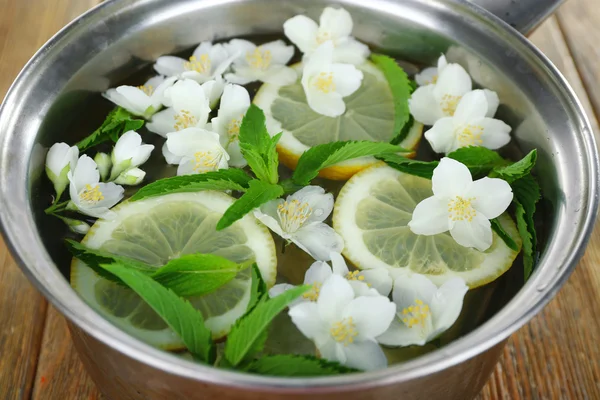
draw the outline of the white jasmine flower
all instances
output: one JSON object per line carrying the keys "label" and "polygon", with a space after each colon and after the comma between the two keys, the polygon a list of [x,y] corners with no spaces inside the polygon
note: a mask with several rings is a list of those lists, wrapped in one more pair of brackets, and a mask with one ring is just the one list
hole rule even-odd
{"label": "white jasmine flower", "polygon": [[231,158],[229,164],[234,167],[240,168],[244,167],[248,164],[241,153],[239,143],[239,133],[242,120],[251,103],[248,91],[242,86],[231,84],[227,84],[224,90],[217,117],[211,119],[212,130],[219,134],[222,146],[226,149]]}
{"label": "white jasmine flower", "polygon": [[410,273],[401,275],[394,281],[393,300],[396,305],[396,316],[387,331],[377,338],[380,344],[391,346],[423,345],[436,338],[453,325],[460,314],[463,304],[463,300],[468,288],[464,281],[457,277],[449,279],[439,288],[423,275]]}
{"label": "white jasmine flower", "polygon": [[194,128],[188,128],[180,131],[167,134],[167,140],[166,145],[168,152],[178,159],[179,166],[177,171],[177,175],[185,175],[205,172],[228,168],[229,155],[220,143],[218,134],[204,129]]}
{"label": "white jasmine flower", "polygon": [[353,23],[350,13],[342,8],[338,8],[326,7],[322,13],[320,19],[320,26],[313,20],[305,16],[301,15],[296,16],[286,21],[283,26],[285,35],[295,44],[306,57],[310,57],[320,45],[327,41],[332,41],[334,46],[333,53],[333,60],[336,62],[349,63],[357,65],[361,64],[366,60],[370,53],[368,46],[359,42],[351,36],[350,37],[353,27]]}
{"label": "white jasmine flower", "polygon": [[415,74],[415,80],[419,86],[424,86],[437,83],[439,75],[448,64],[445,56],[442,54],[439,58],[437,63],[437,67],[430,67],[426,68],[419,73]]}
{"label": "white jasmine flower", "polygon": [[498,217],[507,209],[514,197],[510,186],[505,180],[486,177],[473,182],[469,169],[461,163],[449,158],[442,158],[439,164],[434,170],[432,180],[433,195],[418,204],[413,212],[412,218],[408,225],[412,232],[421,235],[433,235],[449,231],[452,237],[462,246],[475,248],[480,251],[484,251],[492,245],[492,232],[489,220]]}
{"label": "white jasmine flower", "polygon": [[209,101],[209,108],[214,109],[218,103],[220,99],[223,94],[225,86],[225,80],[220,76],[213,80],[205,82],[201,85]]}
{"label": "white jasmine flower", "polygon": [[47,175],[53,184],[56,194],[56,199],[60,198],[64,190],[69,183],[68,173],[76,167],[79,151],[77,146],[70,146],[65,143],[61,142],[52,145],[47,154],[45,168]]}
{"label": "white jasmine flower", "polygon": [[100,175],[102,181],[106,181],[108,179],[112,166],[112,162],[111,157],[107,154],[102,152],[98,152],[94,158],[94,162],[96,162]]}
{"label": "white jasmine flower", "polygon": [[258,208],[254,212],[255,217],[277,234],[283,238],[294,243],[300,248],[308,253],[317,260],[328,261],[332,252],[340,253],[344,246],[343,239],[329,226],[323,222],[332,212],[334,201],[332,193],[325,193],[324,189],[318,186],[307,186],[284,199],[278,199],[270,201]]}
{"label": "white jasmine flower", "polygon": [[154,115],[152,120],[145,126],[151,131],[165,137],[169,133],[192,127],[203,128],[206,126],[208,118],[210,112],[209,99],[202,86],[194,80],[188,79],[183,79],[174,84],[164,95],[170,107]]}
{"label": "white jasmine flower", "polygon": [[333,44],[330,40],[320,46],[313,54],[304,67],[302,79],[301,81],[306,95],[308,105],[317,113],[331,117],[335,117],[343,114],[346,110],[346,106],[343,98],[352,94],[360,87],[364,74],[353,65],[334,63],[332,57],[333,53]]}
{"label": "white jasmine flower", "polygon": [[110,209],[123,198],[123,188],[115,183],[99,183],[100,177],[96,164],[91,158],[86,155],[81,155],[74,170],[68,173],[68,177],[70,181],[70,194],[71,200],[66,208],[76,210],[82,213],[93,217],[111,219],[115,214]]}
{"label": "white jasmine flower", "polygon": [[481,146],[491,149],[497,149],[507,144],[510,140],[511,127],[502,121],[486,117],[488,106],[487,98],[483,90],[475,90],[464,95],[460,101],[453,116],[442,118],[436,121],[432,128],[425,133],[425,137],[435,152],[447,154],[461,147],[472,146]]}
{"label": "white jasmine flower", "polygon": [[[453,116],[462,97],[472,90],[472,82],[470,77],[463,67],[457,64],[451,63],[443,67],[435,83],[417,88],[409,100],[409,108],[411,113],[416,120],[426,125],[432,125],[441,118]],[[495,92],[485,89],[484,91],[488,104],[485,116],[490,118],[494,116],[499,104],[499,99]]]}
{"label": "white jasmine flower", "polygon": [[382,350],[378,344],[376,338],[387,330],[395,315],[396,307],[386,296],[363,296],[355,298],[354,292],[348,281],[337,275],[333,275],[323,284],[318,300],[314,302],[303,302],[290,308],[289,315],[296,326],[305,336],[313,341],[322,357],[329,360],[336,361],[346,366],[364,370],[373,370],[387,367],[387,360]]}
{"label": "white jasmine flower", "polygon": [[202,42],[194,51],[192,56],[187,60],[173,56],[163,56],[158,58],[153,68],[159,73],[168,76],[173,76],[191,79],[199,83],[203,83],[219,77],[228,69],[235,57],[230,55],[222,44],[216,44],[214,45],[210,42]]}
{"label": "white jasmine flower", "polygon": [[145,178],[146,172],[138,168],[133,168],[125,171],[120,174],[114,181],[116,183],[121,185],[125,185],[134,186],[140,184],[143,180]]}
{"label": "white jasmine flower", "polygon": [[163,76],[156,76],[147,81],[144,85],[136,87],[123,85],[106,91],[103,96],[115,104],[125,109],[134,115],[143,117],[147,119],[157,112],[162,107],[164,92],[175,83],[176,79],[175,77],[165,79]]}
{"label": "white jasmine flower", "polygon": [[121,136],[115,145],[111,154],[112,167],[110,180],[114,180],[122,173],[130,169],[138,167],[146,162],[154,148],[154,145],[143,144],[141,136],[136,131],[128,131]]}
{"label": "white jasmine flower", "polygon": [[294,69],[286,66],[294,54],[294,50],[293,46],[288,46],[281,40],[271,42],[258,46],[246,40],[238,39],[233,39],[226,46],[228,52],[233,55],[237,55],[233,63],[233,73],[229,73],[225,75],[225,79],[229,82],[244,85],[256,81],[275,84],[281,86],[289,85],[293,83],[297,80],[297,74]]}
{"label": "white jasmine flower", "polygon": [[[338,253],[330,253],[332,268],[325,261],[317,261],[312,264],[310,268],[306,271],[303,284],[312,286],[312,289],[304,294],[299,300],[302,301],[316,301],[319,296],[320,289],[325,281],[333,275],[337,275],[347,280],[353,288],[356,296],[375,296],[379,295],[388,296],[392,288],[392,280],[387,269],[383,268],[364,270],[357,270],[350,272],[342,255]],[[276,284],[269,291],[269,296],[274,297],[295,286],[287,284]]]}

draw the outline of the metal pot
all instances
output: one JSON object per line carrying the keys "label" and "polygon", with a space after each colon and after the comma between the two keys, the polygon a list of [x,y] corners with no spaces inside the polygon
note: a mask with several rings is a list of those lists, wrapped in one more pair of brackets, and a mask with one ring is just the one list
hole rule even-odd
{"label": "metal pot", "polygon": [[[58,265],[67,265],[57,250],[61,245],[41,215],[40,192],[45,147],[57,141],[74,141],[65,128],[74,115],[91,111],[98,93],[159,56],[192,46],[200,41],[251,34],[280,32],[283,21],[300,12],[316,18],[327,2],[322,0],[289,1],[277,0],[108,0],[69,25],[48,42],[25,67],[10,90],[0,110],[0,219],[6,240],[23,271],[44,295],[69,319],[73,339],[83,361],[98,386],[110,399],[348,399],[469,399],[477,394],[489,375],[508,336],[535,315],[558,291],[581,257],[596,218],[598,202],[598,156],[591,128],[575,95],[555,67],[515,29],[482,8],[462,0],[336,0],[354,15],[356,37],[400,58],[430,64],[443,52],[466,67],[477,83],[499,92],[503,116],[513,127],[514,139],[522,151],[535,147],[539,150],[538,173],[548,205],[545,210],[547,237],[535,272],[519,292],[484,325],[435,352],[382,371],[345,376],[305,379],[286,379],[247,375],[200,365],[151,347],[131,337],[100,317],[75,294]],[[552,0],[479,0],[484,5],[522,31],[528,31],[559,2]]]}

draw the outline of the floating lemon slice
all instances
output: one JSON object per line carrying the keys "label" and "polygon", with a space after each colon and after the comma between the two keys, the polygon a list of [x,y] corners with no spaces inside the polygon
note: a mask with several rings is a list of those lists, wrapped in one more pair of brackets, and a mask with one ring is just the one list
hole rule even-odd
{"label": "floating lemon slice", "polygon": [[[215,254],[237,262],[254,259],[266,283],[270,286],[275,283],[277,259],[272,234],[251,215],[247,215],[227,229],[216,231],[216,223],[235,199],[220,192],[204,191],[206,192],[172,194],[133,202],[126,202],[114,208],[117,217],[112,220],[98,220],[81,242],[89,247],[136,259],[151,265],[162,266],[170,260],[186,254],[201,253]],[[184,348],[181,340],[143,300],[131,290],[100,277],[80,260],[74,259],[71,268],[71,284],[90,306],[128,333],[152,345],[169,350]],[[207,327],[212,331],[214,339],[226,336],[235,321],[246,312],[251,292],[251,268],[239,273],[234,279],[216,291],[203,296],[189,298],[191,304],[203,313]]]}
{"label": "floating lemon slice", "polygon": [[[519,252],[510,249],[498,235],[494,232],[492,246],[484,252],[461,246],[447,233],[430,236],[415,235],[407,225],[417,204],[425,198],[432,196],[431,181],[427,179],[402,173],[382,163],[380,163],[355,175],[345,184],[337,198],[334,209],[333,222],[334,229],[345,239],[344,255],[359,268],[386,268],[395,276],[407,270],[426,275],[435,283],[440,285],[451,277],[461,277],[471,289],[486,284],[496,279],[510,268]],[[498,218],[502,226],[521,248],[521,240],[514,222],[506,213]]]}
{"label": "floating lemon slice", "polygon": [[[333,118],[316,113],[309,107],[300,80],[291,85],[283,87],[271,84],[263,84],[252,101],[263,110],[266,116],[269,133],[284,132],[277,146],[280,161],[289,168],[294,169],[302,153],[313,146],[336,141],[357,140],[365,140],[379,142],[389,142],[394,136],[394,107],[392,94],[387,81],[381,71],[373,63],[367,62],[357,68],[363,71],[364,76],[361,86],[355,93],[345,98],[346,112],[341,116]],[[349,160],[321,170],[318,176],[335,180],[346,180],[356,173],[376,163],[374,157],[363,157],[357,159]],[[423,125],[415,121],[405,138],[399,145],[408,149],[416,149],[423,133]],[[297,64],[292,67],[301,75],[302,65]]]}

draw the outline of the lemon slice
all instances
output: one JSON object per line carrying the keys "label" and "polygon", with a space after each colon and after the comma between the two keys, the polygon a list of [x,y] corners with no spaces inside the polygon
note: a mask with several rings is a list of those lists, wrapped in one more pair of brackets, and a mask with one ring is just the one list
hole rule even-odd
{"label": "lemon slice", "polygon": [[[474,288],[495,280],[510,268],[518,253],[510,249],[498,235],[494,232],[492,246],[484,252],[461,246],[447,233],[430,236],[415,235],[407,225],[417,204],[425,198],[432,196],[431,180],[399,172],[383,163],[380,163],[355,175],[345,184],[337,198],[334,209],[333,222],[334,229],[345,239],[344,255],[359,268],[388,268],[394,277],[407,270],[426,275],[439,286],[451,277],[462,277],[470,288]],[[506,213],[498,218],[502,226],[517,243],[520,249],[521,243],[515,223]]]}
{"label": "lemon slice", "polygon": [[[277,146],[280,161],[289,168],[295,169],[299,158],[306,150],[313,146],[336,141],[355,140],[366,140],[378,142],[389,142],[394,136],[394,107],[392,94],[387,81],[381,71],[373,63],[367,62],[358,67],[363,73],[364,77],[360,88],[350,96],[345,98],[346,112],[341,116],[333,118],[316,113],[308,106],[302,85],[299,81],[292,85],[282,87],[271,84],[263,84],[255,96],[253,102],[262,109],[266,116],[268,130],[271,134],[284,132]],[[319,177],[336,180],[346,180],[356,173],[376,163],[374,157],[365,157],[342,162],[320,171]],[[399,145],[409,149],[416,149],[423,134],[423,125],[415,121],[411,127],[406,137]],[[292,67],[301,75],[302,65],[297,64]]]}
{"label": "lemon slice", "polygon": [[[227,229],[216,231],[216,224],[224,212],[235,201],[232,197],[220,192],[205,191],[194,193],[178,193],[132,202],[126,202],[114,208],[117,217],[112,220],[98,220],[82,241],[86,246],[137,259],[148,264],[159,266],[182,255],[197,253],[209,253],[219,255],[236,262],[254,259],[268,287],[275,283],[277,264],[275,246],[270,232],[251,215],[247,215]],[[128,333],[154,346],[171,350],[184,347],[179,338],[147,304],[131,290],[102,278],[82,262],[74,258],[71,270],[71,284],[90,306]],[[215,339],[225,336],[234,322],[246,312],[251,292],[251,269],[246,269],[238,274],[234,279],[216,291],[203,296],[189,298],[190,302],[204,315],[206,325],[212,332]]]}

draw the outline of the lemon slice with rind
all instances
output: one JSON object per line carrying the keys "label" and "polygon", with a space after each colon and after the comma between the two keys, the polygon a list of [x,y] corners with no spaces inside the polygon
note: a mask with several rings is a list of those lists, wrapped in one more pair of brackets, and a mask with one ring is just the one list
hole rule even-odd
{"label": "lemon slice with rind", "polygon": [[[262,109],[266,116],[268,131],[272,134],[284,132],[277,146],[280,161],[289,168],[295,169],[301,155],[312,146],[336,141],[357,140],[365,140],[377,142],[389,142],[394,136],[394,105],[391,91],[383,73],[373,63],[367,62],[358,67],[363,73],[363,80],[360,88],[350,96],[345,98],[346,112],[341,116],[333,118],[316,113],[309,107],[300,81],[288,86],[279,86],[271,84],[263,84],[252,101]],[[344,180],[377,162],[374,157],[363,157],[342,162],[320,171],[319,176],[329,179]],[[398,145],[408,149],[416,149],[423,133],[423,125],[415,121],[403,141]],[[301,75],[303,64],[297,64],[292,67]]]}
{"label": "lemon slice with rind", "polygon": [[[135,202],[125,202],[113,209],[117,216],[111,220],[98,220],[81,242],[89,247],[136,259],[151,265],[160,266],[172,259],[186,254],[203,253],[215,254],[237,262],[254,259],[266,283],[270,286],[275,283],[277,262],[274,243],[270,232],[251,215],[247,215],[227,229],[216,231],[216,224],[224,212],[235,201],[232,197],[220,192],[207,191],[194,193],[180,193],[151,198]],[[165,349],[178,349],[183,347],[181,340],[143,300],[131,290],[102,278],[80,260],[74,259],[71,270],[71,284],[90,306],[128,333],[150,344]],[[225,336],[234,322],[245,313],[250,299],[251,283],[251,269],[243,270],[230,282],[213,292],[203,296],[189,298],[191,304],[203,313],[207,327],[212,331],[214,339]]]}
{"label": "lemon slice with rind", "polygon": [[[334,229],[345,239],[344,255],[359,268],[387,268],[393,276],[409,271],[425,275],[435,283],[440,285],[451,277],[462,277],[470,288],[474,288],[495,280],[510,268],[519,252],[510,249],[498,235],[494,232],[492,246],[484,252],[461,246],[447,233],[430,236],[415,235],[407,225],[417,204],[425,198],[432,196],[431,180],[399,172],[383,163],[380,163],[355,175],[345,184],[337,198],[334,209],[333,222]],[[500,224],[521,248],[521,240],[514,222],[506,213],[499,217]]]}

